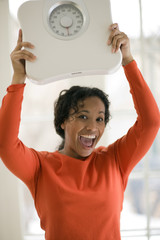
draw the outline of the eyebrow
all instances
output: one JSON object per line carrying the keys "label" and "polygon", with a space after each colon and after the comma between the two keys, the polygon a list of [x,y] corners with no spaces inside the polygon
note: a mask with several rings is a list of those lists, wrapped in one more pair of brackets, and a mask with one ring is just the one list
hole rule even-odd
{"label": "eyebrow", "polygon": [[[79,113],[83,113],[81,112],[89,113],[89,111],[87,110],[83,110],[76,112]],[[101,113],[105,115],[105,112],[104,111],[100,111],[99,114],[101,114]]]}

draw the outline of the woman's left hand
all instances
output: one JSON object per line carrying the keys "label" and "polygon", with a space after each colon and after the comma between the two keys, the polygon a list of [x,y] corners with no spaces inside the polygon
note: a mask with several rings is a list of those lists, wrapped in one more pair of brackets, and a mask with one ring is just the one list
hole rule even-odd
{"label": "woman's left hand", "polygon": [[121,32],[120,33],[119,27],[117,23],[113,24],[110,27],[111,32],[107,43],[108,45],[112,45],[112,52],[115,53],[120,49],[122,54],[122,64],[123,66],[127,64],[132,61],[133,61],[133,57],[130,50],[130,43],[129,39],[125,33]]}

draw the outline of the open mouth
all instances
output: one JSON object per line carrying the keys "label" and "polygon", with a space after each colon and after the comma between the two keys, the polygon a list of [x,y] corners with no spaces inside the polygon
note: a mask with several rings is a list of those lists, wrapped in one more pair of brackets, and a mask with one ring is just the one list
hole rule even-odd
{"label": "open mouth", "polygon": [[81,135],[80,137],[80,141],[83,146],[84,147],[88,149],[88,148],[92,148],[94,144],[96,137],[95,135]]}

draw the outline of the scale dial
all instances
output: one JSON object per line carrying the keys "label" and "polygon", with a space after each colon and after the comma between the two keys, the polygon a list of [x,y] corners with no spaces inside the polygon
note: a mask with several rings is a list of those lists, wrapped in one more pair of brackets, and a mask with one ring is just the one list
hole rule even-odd
{"label": "scale dial", "polygon": [[72,39],[76,37],[81,34],[84,30],[86,19],[85,21],[85,17],[77,3],[66,1],[64,2],[59,2],[52,6],[52,7],[49,12],[49,15],[48,20],[50,28],[52,31],[54,36],[61,39]]}

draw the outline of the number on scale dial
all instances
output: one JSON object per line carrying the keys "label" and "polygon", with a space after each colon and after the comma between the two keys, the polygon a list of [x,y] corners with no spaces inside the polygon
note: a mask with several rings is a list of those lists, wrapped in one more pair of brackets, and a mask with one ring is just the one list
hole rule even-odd
{"label": "number on scale dial", "polygon": [[49,15],[49,23],[50,27],[54,33],[55,34],[62,37],[66,38],[71,37],[78,34],[81,29],[83,26],[84,22],[84,18],[82,13],[78,5],[72,2],[60,2],[56,4],[52,7],[52,8]]}

